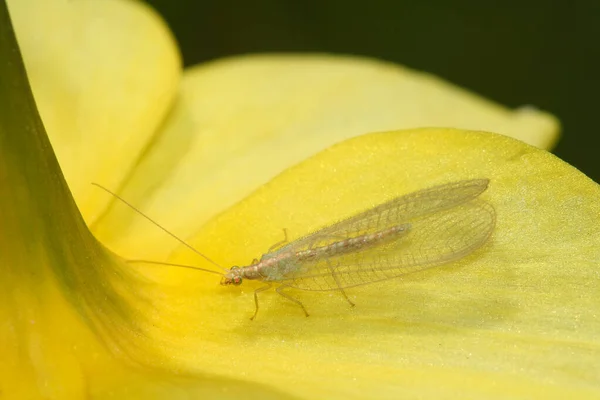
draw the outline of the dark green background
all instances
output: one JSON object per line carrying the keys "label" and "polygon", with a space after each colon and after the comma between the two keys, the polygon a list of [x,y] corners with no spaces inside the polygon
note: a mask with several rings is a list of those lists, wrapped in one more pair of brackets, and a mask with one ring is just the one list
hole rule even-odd
{"label": "dark green background", "polygon": [[510,107],[531,104],[549,111],[559,117],[563,126],[562,137],[554,153],[575,166],[596,181],[600,183],[600,162],[598,153],[600,109],[600,0],[559,1],[533,0],[523,2],[459,0],[396,0],[358,1],[354,0],[294,1],[259,0],[255,1],[149,0],[150,4],[164,16],[179,41],[185,64],[190,65],[224,56],[253,52],[308,51],[346,53],[370,56],[392,61],[436,74],[450,81]]}

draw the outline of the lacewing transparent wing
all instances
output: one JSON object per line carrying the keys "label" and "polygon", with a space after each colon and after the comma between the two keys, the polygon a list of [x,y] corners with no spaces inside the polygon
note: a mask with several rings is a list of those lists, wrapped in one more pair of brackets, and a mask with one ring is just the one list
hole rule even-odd
{"label": "lacewing transparent wing", "polygon": [[[495,213],[492,206],[477,197],[487,189],[489,179],[478,179],[461,181],[434,187],[402,196],[301,238],[263,256],[258,266],[264,265],[263,281],[276,281],[288,287],[312,291],[338,290],[389,279],[463,258],[482,246],[489,238],[495,226]],[[382,232],[392,232],[386,240],[381,240]],[[268,263],[272,259],[277,259],[277,263]]]}
{"label": "lacewing transparent wing", "polygon": [[126,204],[161,229],[223,272],[193,266],[143,260],[129,260],[129,262],[142,262],[190,268],[222,276],[221,285],[240,285],[244,279],[264,281],[267,285],[254,291],[255,312],[251,319],[256,317],[259,307],[257,294],[269,288],[273,282],[278,283],[277,292],[302,308],[305,314],[309,315],[303,304],[281,290],[287,288],[314,291],[339,290],[350,304],[354,305],[343,289],[389,279],[447,263],[463,258],[482,246],[492,234],[495,224],[495,211],[491,205],[478,198],[488,187],[489,179],[475,179],[455,182],[426,189],[399,197],[298,239],[262,256],[261,260],[247,266],[225,269],[170,232],[122,198],[101,185],[95,184]]}

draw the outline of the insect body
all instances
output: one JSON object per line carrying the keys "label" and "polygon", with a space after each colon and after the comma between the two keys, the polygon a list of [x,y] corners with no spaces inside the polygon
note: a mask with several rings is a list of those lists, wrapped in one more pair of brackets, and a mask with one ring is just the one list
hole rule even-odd
{"label": "insect body", "polygon": [[[240,285],[245,279],[262,281],[266,284],[254,292],[255,312],[251,319],[255,318],[259,309],[258,294],[276,284],[278,293],[301,307],[308,317],[308,313],[302,303],[285,292],[287,288],[311,291],[339,291],[350,304],[354,306],[344,289],[397,277],[461,259],[481,247],[492,234],[495,224],[495,212],[492,206],[478,197],[488,188],[489,179],[474,179],[455,182],[422,190],[396,198],[349,218],[333,224],[291,242],[284,241],[247,266],[230,268],[220,272],[191,266],[158,262],[154,263],[197,269],[221,275],[221,285]],[[218,265],[136,209],[142,215],[213,264]],[[130,206],[126,201],[115,195]]]}
{"label": "insect body", "polygon": [[386,240],[394,239],[407,232],[410,225],[406,224],[392,227],[383,231],[342,240],[316,248],[303,250],[296,252],[286,248],[294,246],[287,246],[283,249],[275,254],[267,254],[259,261],[255,261],[252,265],[240,268],[236,267],[229,270],[224,276],[221,281],[221,285],[238,285],[242,283],[242,279],[260,280],[267,281],[278,281],[293,273],[301,267],[302,263],[313,261],[323,257],[334,257],[346,253],[356,251],[380,244]]}

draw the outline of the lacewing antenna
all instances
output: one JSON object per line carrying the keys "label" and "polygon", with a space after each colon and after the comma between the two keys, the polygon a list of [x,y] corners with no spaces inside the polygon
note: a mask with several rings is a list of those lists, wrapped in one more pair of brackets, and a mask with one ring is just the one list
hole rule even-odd
{"label": "lacewing antenna", "polygon": [[[224,268],[183,240],[168,230],[136,207],[120,196],[98,183],[92,182],[92,185],[99,187],[129,207],[143,217],[166,233],[183,245],[210,263],[222,270],[226,270]],[[224,275],[219,272],[198,267],[187,265],[153,261],[145,260],[128,260],[129,263],[142,263],[157,264],[171,266],[178,266],[178,267],[194,269],[221,275]]]}
{"label": "lacewing antenna", "polygon": [[223,276],[223,274],[219,272],[212,270],[206,269],[199,267],[190,265],[173,263],[155,261],[147,260],[139,259],[141,260],[134,259],[136,260],[126,260],[127,263],[140,263],[153,264],[178,267],[191,269],[198,270],[205,272],[216,274],[220,276]]}

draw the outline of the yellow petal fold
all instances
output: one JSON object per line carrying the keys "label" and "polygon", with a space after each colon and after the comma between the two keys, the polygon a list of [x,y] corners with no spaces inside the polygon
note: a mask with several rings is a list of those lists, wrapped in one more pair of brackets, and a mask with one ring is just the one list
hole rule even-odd
{"label": "yellow petal fold", "polygon": [[154,310],[147,296],[151,285],[120,259],[109,252],[93,238],[76,207],[45,132],[34,103],[5,2],[0,0],[0,59],[7,61],[0,64],[0,97],[5,106],[0,109],[0,184],[2,195],[0,199],[0,397],[8,399],[57,399],[104,398],[142,399],[155,398],[239,398],[239,394],[249,392],[259,398],[274,398],[275,392],[252,383],[227,382],[217,378],[209,379],[176,371],[166,371],[160,364],[161,354],[156,343],[149,343],[145,331]]}
{"label": "yellow petal fold", "polygon": [[179,54],[171,34],[166,25],[155,12],[141,2],[133,1],[9,0],[9,6],[38,107],[63,171],[80,209],[88,222],[93,222],[105,208],[109,200],[89,184],[94,181],[116,188],[124,184],[132,169],[151,141],[170,107],[178,87],[181,71]]}

